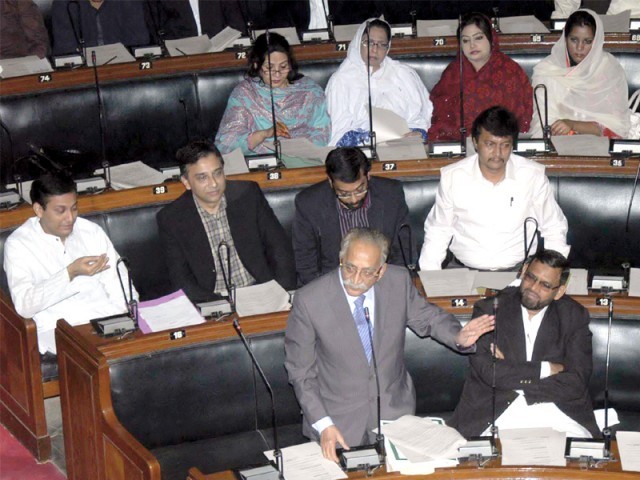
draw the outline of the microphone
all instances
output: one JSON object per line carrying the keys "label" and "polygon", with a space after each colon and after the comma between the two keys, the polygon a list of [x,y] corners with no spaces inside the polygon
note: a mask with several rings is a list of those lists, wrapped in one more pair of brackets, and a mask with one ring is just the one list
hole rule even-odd
{"label": "microphone", "polygon": [[368,333],[372,352],[372,361],[374,369],[374,374],[376,382],[377,396],[377,409],[378,431],[376,435],[376,445],[381,465],[386,461],[386,455],[384,437],[381,428],[381,401],[380,386],[373,338],[372,333],[371,322],[369,313],[369,309],[365,307],[364,309],[364,313],[368,329]]}
{"label": "microphone", "polygon": [[499,11],[499,7],[493,7],[492,10],[494,14],[494,19],[493,26],[496,32],[499,33],[501,32],[500,27]]}
{"label": "microphone", "polygon": [[278,166],[282,166],[280,146],[280,142],[278,138],[277,131],[277,125],[275,111],[275,105],[273,93],[272,78],[272,66],[271,62],[270,41],[270,33],[268,29],[265,31],[267,46],[267,58],[269,69],[269,85],[271,106],[272,122],[274,132],[273,134],[276,159]]}
{"label": "microphone", "polygon": [[[538,221],[533,217],[527,217],[525,220],[523,225],[524,229],[524,262],[526,262],[529,257],[531,249],[534,241],[537,237],[538,241],[537,250],[539,251],[541,248],[541,244],[539,228]],[[527,243],[528,239],[528,223],[533,223],[535,227],[533,234],[529,243]]]}
{"label": "microphone", "polygon": [[[115,265],[126,306],[130,316],[134,323],[134,328],[138,329],[138,322],[139,318],[138,313],[138,303],[133,294],[133,283],[130,271],[130,261],[125,257],[120,257]],[[123,264],[127,272],[129,297],[127,297],[119,268],[119,264]]]}
{"label": "microphone", "polygon": [[629,226],[632,206],[640,175],[640,162],[639,162],[635,177],[633,186],[630,199],[626,218],[625,231],[627,233],[629,233]]}
{"label": "microphone", "polygon": [[[67,3],[67,12],[74,36],[76,40],[77,44],[77,49],[79,52],[82,59],[82,64],[86,66],[86,57],[85,40],[83,35],[81,15],[81,8],[78,0],[72,0]],[[77,26],[73,16],[71,13],[71,7],[72,3],[76,8],[76,14]]]}
{"label": "microphone", "polygon": [[366,28],[367,36],[367,76],[368,98],[369,127],[370,149],[370,157],[373,161],[377,158],[376,147],[376,136],[373,127],[372,101],[371,90],[371,75],[370,52],[371,41],[370,34],[370,22],[367,22]]}
{"label": "microphone", "polygon": [[497,294],[493,299],[493,314],[495,321],[493,333],[492,368],[492,415],[491,438],[491,448],[492,456],[497,456],[498,454],[497,446],[498,432],[498,428],[496,424],[496,367],[497,357],[496,352],[498,343],[498,324],[497,319],[499,307],[499,300]]}
{"label": "microphone", "polygon": [[[129,269],[129,261],[124,257],[120,257],[116,263],[116,271],[119,281],[127,310],[127,314],[118,314],[101,318],[93,319],[89,322],[100,336],[107,337],[117,335],[124,335],[138,329],[138,304],[133,295],[133,287],[132,278]],[[126,267],[129,283],[129,299],[127,296],[119,267],[121,263]]]}
{"label": "microphone", "polygon": [[329,40],[333,42],[335,39],[333,24],[333,16],[327,11],[327,7],[325,4],[325,0],[320,0],[323,8],[323,10],[327,25],[327,29],[329,36]]}
{"label": "microphone", "polygon": [[165,39],[166,32],[159,25],[158,21],[154,12],[154,6],[150,0],[146,0],[147,7],[154,31],[158,40],[162,54],[162,56],[167,55],[167,51]]}
{"label": "microphone", "polygon": [[[224,240],[219,243],[217,252],[219,267],[222,270],[223,278],[227,292],[232,314],[236,312],[235,293],[235,285],[232,284],[232,273],[230,255],[230,249],[228,243]],[[221,252],[223,249],[226,250],[227,265],[225,270]]]}
{"label": "microphone", "polygon": [[[92,66],[94,73],[94,82],[98,105],[99,128],[101,147],[101,158],[103,167],[106,169],[109,164],[106,155],[106,149],[105,130],[106,130],[104,114],[104,107],[102,99],[101,91],[96,61],[96,54],[95,50],[91,50],[91,56]],[[106,183],[106,188],[110,188],[110,178],[105,178]]]}
{"label": "microphone", "polygon": [[[541,126],[542,126],[543,136],[545,143],[546,148],[550,149],[551,145],[550,140],[550,136],[551,128],[548,121],[548,93],[547,88],[545,84],[537,84],[534,89],[534,99],[538,116],[539,121]],[[544,93],[544,108],[545,110],[544,123],[543,123],[537,96],[538,89],[542,89]]]}
{"label": "microphone", "polygon": [[[55,161],[46,153],[42,147],[39,147],[31,143],[28,143],[29,151],[32,155],[30,158],[32,163],[37,166],[45,172],[58,173],[64,172],[66,173],[70,173],[67,168],[61,164]],[[38,160],[44,160],[48,165],[44,165]]]}
{"label": "microphone", "polygon": [[[411,278],[414,279],[418,277],[416,270],[416,266],[412,259],[413,251],[413,243],[412,230],[410,224],[402,224],[399,229],[397,236],[405,268],[409,271]],[[407,262],[407,257],[403,243],[401,233],[404,228],[408,230],[409,239],[408,260]]]}
{"label": "microphone", "polygon": [[463,60],[462,35],[462,30],[461,26],[462,22],[462,15],[459,15],[459,24],[458,28],[459,36],[459,43],[458,47],[459,51],[459,67],[460,89],[459,97],[460,103],[460,147],[462,155],[466,154],[466,135],[467,131],[465,126],[464,115],[464,99],[463,76],[463,71],[464,67]]}
{"label": "microphone", "polygon": [[241,479],[257,478],[256,474],[259,469],[261,474],[259,478],[265,480],[284,480],[284,472],[282,452],[279,447],[277,431],[277,425],[276,404],[273,390],[260,364],[256,358],[238,321],[237,315],[234,315],[233,322],[233,326],[237,333],[244,347],[249,355],[253,365],[268,391],[271,403],[271,420],[272,424],[275,467],[271,461],[267,464],[272,467],[269,472],[263,472],[261,467],[252,467],[237,471]]}

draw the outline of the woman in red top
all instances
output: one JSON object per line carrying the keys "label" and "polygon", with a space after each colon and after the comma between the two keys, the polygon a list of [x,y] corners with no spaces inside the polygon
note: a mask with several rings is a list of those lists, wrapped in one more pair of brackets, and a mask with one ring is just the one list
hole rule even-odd
{"label": "woman in red top", "polygon": [[[521,133],[528,131],[533,111],[532,107],[533,93],[530,81],[523,69],[513,60],[499,51],[497,33],[492,30],[490,21],[485,15],[478,13],[471,13],[463,17],[457,33],[458,40],[462,45],[462,58],[464,103],[464,125],[469,136],[473,121],[481,112],[490,107],[500,105],[512,111],[518,119]],[[440,80],[431,92],[431,100],[434,106],[434,113],[428,135],[430,141],[460,140],[460,51],[455,60],[448,65]]]}

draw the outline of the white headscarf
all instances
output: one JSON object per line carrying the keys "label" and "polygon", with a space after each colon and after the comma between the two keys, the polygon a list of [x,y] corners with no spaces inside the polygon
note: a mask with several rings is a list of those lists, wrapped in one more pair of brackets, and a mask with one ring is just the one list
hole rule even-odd
{"label": "white headscarf", "polygon": [[[371,17],[359,27],[348,48],[347,57],[330,79],[326,89],[327,105],[332,124],[332,131],[330,145],[335,145],[347,131],[358,129],[369,130],[368,107],[367,64],[362,58],[360,50],[362,39],[368,23],[376,19]],[[386,56],[380,67],[371,77],[371,86],[372,104],[377,107],[388,109],[405,118],[410,128],[429,129],[433,107],[426,87],[416,72],[411,68],[391,58]]]}
{"label": "white headscarf", "polygon": [[[549,116],[549,124],[563,118],[581,121],[595,121],[624,138],[629,131],[628,90],[625,73],[622,67],[613,55],[603,50],[604,38],[604,31],[601,19],[595,12],[581,8],[595,19],[596,29],[592,47],[588,55],[576,66],[571,67],[564,32],[552,48],[551,54],[534,67],[531,85],[545,84],[548,90]],[[542,136],[542,130],[535,108],[530,131],[534,137]],[[542,114],[544,119],[543,95],[539,92],[538,98]]]}

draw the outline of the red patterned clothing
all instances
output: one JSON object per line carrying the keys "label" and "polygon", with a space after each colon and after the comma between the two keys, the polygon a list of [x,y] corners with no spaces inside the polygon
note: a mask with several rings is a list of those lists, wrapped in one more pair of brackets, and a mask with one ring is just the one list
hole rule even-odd
{"label": "red patterned clothing", "polygon": [[[528,132],[533,111],[533,91],[529,79],[523,69],[513,60],[497,49],[496,34],[494,32],[494,42],[489,60],[478,72],[463,54],[464,124],[467,130],[467,135],[471,134],[472,123],[481,112],[490,107],[500,105],[512,111],[518,119],[521,132]],[[434,111],[428,137],[430,141],[458,140],[460,136],[460,52],[455,60],[448,65],[440,80],[431,92],[431,100],[434,106]]]}

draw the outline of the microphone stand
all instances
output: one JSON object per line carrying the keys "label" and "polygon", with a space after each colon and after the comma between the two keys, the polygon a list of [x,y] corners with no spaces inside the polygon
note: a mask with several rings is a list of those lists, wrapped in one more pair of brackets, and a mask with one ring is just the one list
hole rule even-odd
{"label": "microphone stand", "polygon": [[[218,258],[219,268],[222,269],[223,278],[228,295],[229,303],[231,308],[231,312],[236,313],[235,293],[235,285],[232,284],[231,270],[230,249],[226,241],[222,240],[218,246],[217,254]],[[221,252],[222,249],[226,250],[227,265],[225,270]]]}
{"label": "microphone stand", "polygon": [[[98,102],[99,123],[101,146],[101,150],[102,166],[106,169],[109,164],[106,155],[106,151],[105,130],[106,130],[104,114],[104,105],[103,105],[98,72],[96,62],[96,51],[92,49],[91,54],[92,65],[94,73],[95,88]],[[105,178],[106,188],[110,188],[110,174],[109,178]]]}
{"label": "microphone stand", "polygon": [[373,127],[372,101],[371,94],[371,75],[370,52],[371,41],[370,32],[370,22],[367,22],[366,28],[367,36],[367,75],[368,97],[369,126],[370,150],[370,156],[371,160],[377,159],[376,144],[376,136]]}
{"label": "microphone stand", "polygon": [[[405,267],[409,272],[412,279],[414,279],[418,277],[415,264],[412,260],[413,249],[412,230],[410,224],[402,224],[398,230],[397,236],[403,260]],[[407,229],[409,232],[409,248],[408,253],[409,261],[407,261],[407,258],[402,240],[401,233],[403,229]]]}
{"label": "microphone stand", "polygon": [[[539,121],[542,128],[543,137],[545,149],[544,152],[550,152],[552,148],[551,139],[550,141],[551,133],[551,128],[548,121],[548,95],[547,88],[545,84],[537,84],[534,89],[534,100],[536,105],[536,109],[538,116]],[[537,94],[538,89],[543,90],[544,94],[544,110],[545,108],[544,123],[542,120],[542,116],[540,110]]]}
{"label": "microphone stand", "polygon": [[464,100],[463,77],[463,59],[462,36],[462,30],[461,25],[463,16],[459,15],[459,25],[458,29],[459,33],[459,67],[460,89],[460,137],[460,144],[461,154],[464,155],[466,154],[466,135],[467,131],[465,126],[464,117]]}
{"label": "microphone stand", "polygon": [[376,383],[377,397],[377,408],[378,430],[376,437],[376,446],[380,460],[380,464],[384,464],[386,457],[385,443],[384,436],[382,432],[381,415],[381,401],[380,386],[374,344],[372,334],[371,322],[368,308],[364,308],[364,313],[368,329],[368,333],[372,351],[372,359]]}
{"label": "microphone stand", "polygon": [[[271,385],[258,361],[247,340],[238,321],[237,315],[234,315],[233,322],[233,326],[251,359],[252,363],[268,391],[271,403],[271,418],[273,434],[275,466],[270,461],[268,465],[275,468],[271,471],[263,473],[259,478],[262,480],[269,480],[273,479],[284,480],[284,473],[282,452],[279,447],[277,431],[277,420],[274,394]],[[237,470],[242,479],[248,479],[252,478],[251,472],[255,468],[250,468],[243,470]]]}
{"label": "microphone stand", "polygon": [[498,454],[497,444],[498,434],[498,428],[496,425],[496,371],[497,355],[496,353],[497,349],[498,333],[497,320],[499,304],[498,296],[496,295],[493,299],[493,315],[495,320],[495,324],[493,332],[492,367],[492,415],[491,438],[491,448],[492,456],[497,456]]}
{"label": "microphone stand", "polygon": [[[535,238],[539,237],[539,227],[538,223],[536,219],[532,217],[527,217],[524,222],[524,262],[526,262],[529,257],[532,246]],[[528,223],[530,222],[534,223],[535,229],[533,234],[529,243],[527,243],[528,237]],[[540,242],[538,242],[538,248],[540,248]]]}
{"label": "microphone stand", "polygon": [[610,353],[611,339],[614,305],[613,297],[609,294],[607,296],[609,305],[608,306],[608,328],[607,345],[605,367],[604,407],[605,411],[605,423],[602,431],[604,440],[603,457],[605,459],[612,460],[611,449],[611,431],[608,420],[609,392],[609,379],[610,357]]}
{"label": "microphone stand", "polygon": [[[76,41],[78,45],[77,48],[79,51],[82,61],[82,65],[86,65],[86,53],[85,42],[83,34],[82,25],[81,8],[78,0],[71,0],[67,5],[67,12]],[[78,24],[77,25],[77,30],[70,8],[73,3],[76,7],[77,17]]]}
{"label": "microphone stand", "polygon": [[269,69],[269,83],[271,106],[272,122],[274,133],[274,144],[276,159],[278,167],[282,167],[280,144],[277,133],[277,125],[275,111],[275,105],[273,93],[272,76],[271,51],[270,53],[270,34],[267,28],[266,33],[267,49],[267,57]]}

